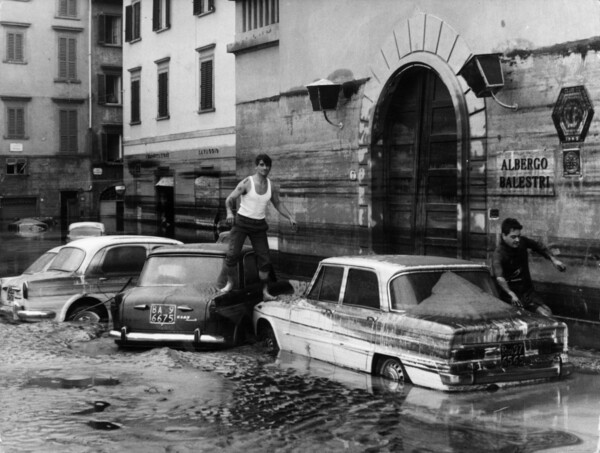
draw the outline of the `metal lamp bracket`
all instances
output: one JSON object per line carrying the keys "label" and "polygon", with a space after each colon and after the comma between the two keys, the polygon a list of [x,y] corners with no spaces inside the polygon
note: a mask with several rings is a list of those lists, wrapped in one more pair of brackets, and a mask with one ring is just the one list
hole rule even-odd
{"label": "metal lamp bracket", "polygon": [[323,110],[323,113],[325,118],[328,123],[334,126],[339,128],[340,130],[343,128],[343,124],[344,123],[340,122],[337,124],[334,123],[330,121],[328,117],[327,118],[326,110]]}

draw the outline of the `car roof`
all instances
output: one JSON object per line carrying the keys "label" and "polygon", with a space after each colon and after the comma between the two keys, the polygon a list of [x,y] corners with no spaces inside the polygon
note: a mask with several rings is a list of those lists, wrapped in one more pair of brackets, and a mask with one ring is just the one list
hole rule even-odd
{"label": "car roof", "polygon": [[400,272],[414,270],[445,269],[478,268],[484,270],[488,269],[485,264],[462,259],[434,256],[408,255],[356,255],[354,256],[344,256],[327,258],[321,261],[324,264],[328,264],[349,266],[366,267],[372,268],[382,275],[389,277]]}
{"label": "car roof", "polygon": [[86,251],[91,251],[100,249],[106,246],[113,245],[130,243],[133,244],[148,243],[165,244],[181,244],[183,242],[168,238],[154,236],[134,235],[107,235],[103,236],[86,237],[69,242],[69,243],[63,247],[75,247],[80,248]]}
{"label": "car roof", "polygon": [[86,227],[95,228],[101,229],[104,232],[105,228],[104,224],[100,222],[85,221],[83,222],[77,222],[71,223],[68,228],[70,232],[74,228],[82,228]]}
{"label": "car roof", "polygon": [[[166,246],[153,250],[149,256],[180,254],[209,254],[222,255],[226,254],[229,248],[229,244],[225,243],[191,243],[172,246]],[[241,251],[245,253],[252,250],[252,247],[247,246],[243,246]]]}

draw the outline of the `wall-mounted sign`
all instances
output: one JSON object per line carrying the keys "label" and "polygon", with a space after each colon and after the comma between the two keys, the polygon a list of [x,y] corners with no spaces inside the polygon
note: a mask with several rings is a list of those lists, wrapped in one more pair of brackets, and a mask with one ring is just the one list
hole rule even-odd
{"label": "wall-mounted sign", "polygon": [[12,152],[22,152],[23,150],[23,144],[21,143],[10,143],[9,147],[9,151]]}
{"label": "wall-mounted sign", "polygon": [[527,196],[554,196],[554,153],[543,150],[528,150],[524,151],[508,151],[503,153],[498,156],[497,165],[497,175],[495,187],[490,187],[492,193],[498,195]]}
{"label": "wall-mounted sign", "polygon": [[95,167],[92,169],[94,177],[95,176],[101,176],[103,173],[103,168],[99,167]]}
{"label": "wall-mounted sign", "polygon": [[594,114],[594,110],[584,86],[575,86],[562,88],[553,110],[552,114],[552,118],[560,139],[561,143],[583,142],[584,141]]}
{"label": "wall-mounted sign", "polygon": [[563,174],[565,177],[580,176],[582,175],[582,169],[580,149],[578,148],[571,149],[563,149]]}

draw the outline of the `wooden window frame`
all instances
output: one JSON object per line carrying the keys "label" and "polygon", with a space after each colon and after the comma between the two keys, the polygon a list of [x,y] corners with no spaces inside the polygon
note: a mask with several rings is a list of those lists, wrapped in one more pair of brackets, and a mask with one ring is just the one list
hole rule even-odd
{"label": "wooden window frame", "polygon": [[198,113],[212,112],[216,110],[215,101],[215,52],[214,54],[215,45],[211,43],[211,45],[196,49],[198,53],[199,63],[199,90]]}
{"label": "wooden window frame", "polygon": [[171,0],[153,0],[152,27],[153,31],[160,31],[165,30],[170,28],[171,24]]}
{"label": "wooden window frame", "polygon": [[130,82],[130,125],[134,125],[141,124],[141,72],[138,70],[134,71],[131,71]]}
{"label": "wooden window frame", "polygon": [[78,109],[74,108],[65,107],[59,107],[59,153],[64,154],[75,154],[79,152],[78,135]]}
{"label": "wooden window frame", "polygon": [[77,75],[77,54],[78,40],[74,35],[62,34],[58,36],[58,75],[57,80],[60,81],[79,82]]}
{"label": "wooden window frame", "polygon": [[58,0],[57,7],[57,17],[66,18],[77,18],[78,16],[77,4],[77,0]]}
{"label": "wooden window frame", "polygon": [[215,4],[215,0],[193,0],[193,15],[200,16],[209,14],[214,13],[216,9]]}
{"label": "wooden window frame", "polygon": [[162,120],[169,119],[169,99],[170,95],[169,90],[169,58],[159,60],[155,61],[157,68],[157,120]]}
{"label": "wooden window frame", "polygon": [[137,1],[125,7],[125,41],[132,43],[141,40],[141,20],[142,16],[141,9],[141,1]]}
{"label": "wooden window frame", "polygon": [[[121,47],[122,45],[122,15],[100,13],[98,16],[98,37],[97,41],[99,45]],[[106,39],[108,36],[107,32],[108,30],[112,31],[111,35],[117,38],[113,41],[112,39]]]}

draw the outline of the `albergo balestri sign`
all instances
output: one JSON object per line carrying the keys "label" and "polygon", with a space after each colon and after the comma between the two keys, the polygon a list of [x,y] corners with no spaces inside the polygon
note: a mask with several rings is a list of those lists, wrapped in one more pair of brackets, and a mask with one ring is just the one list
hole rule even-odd
{"label": "albergo balestri sign", "polygon": [[554,196],[554,154],[545,150],[525,150],[523,151],[508,151],[503,153],[498,156],[497,165],[497,191],[494,191],[499,195],[548,196]]}

